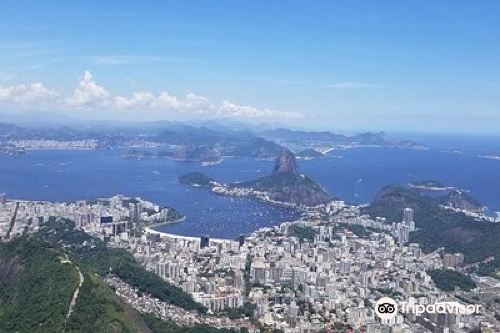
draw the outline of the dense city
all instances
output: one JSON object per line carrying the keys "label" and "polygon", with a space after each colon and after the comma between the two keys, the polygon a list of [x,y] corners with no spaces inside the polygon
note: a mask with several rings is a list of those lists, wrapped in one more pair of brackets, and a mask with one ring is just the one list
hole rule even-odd
{"label": "dense city", "polygon": [[[465,270],[463,253],[445,253],[440,249],[430,253],[423,253],[418,244],[408,242],[410,233],[415,230],[413,209],[405,208],[403,222],[389,223],[382,218],[372,219],[360,213],[360,207],[336,201],[305,211],[299,221],[283,223],[274,227],[260,229],[249,235],[242,235],[235,240],[213,239],[206,235],[196,238],[159,232],[153,228],[161,223],[182,223],[182,217],[171,208],[159,206],[139,198],[130,198],[119,195],[112,198],[68,203],[12,200],[1,194],[0,199],[0,236],[4,239],[12,239],[27,233],[35,232],[51,217],[73,220],[78,229],[106,241],[109,247],[126,249],[148,270],[188,293],[208,310],[205,314],[185,310],[140,292],[109,272],[104,281],[115,290],[116,294],[141,312],[151,313],[159,318],[173,320],[180,325],[185,326],[202,323],[221,328],[245,328],[250,331],[265,327],[290,332],[307,332],[347,330],[370,332],[468,332],[479,327],[485,332],[498,332],[500,325],[494,314],[499,310],[498,298],[500,283],[494,278],[473,276],[477,287],[466,293],[459,290],[445,291],[438,288],[428,272],[436,269]],[[465,303],[478,305],[480,310],[474,314],[400,312],[389,320],[381,319],[375,314],[375,304],[379,298],[389,296],[398,301],[418,305]]]}

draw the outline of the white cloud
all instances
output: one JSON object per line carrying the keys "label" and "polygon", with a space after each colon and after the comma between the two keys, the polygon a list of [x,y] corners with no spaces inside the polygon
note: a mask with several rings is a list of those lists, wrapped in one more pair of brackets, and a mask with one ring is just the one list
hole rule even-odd
{"label": "white cloud", "polygon": [[122,96],[117,96],[114,101],[116,108],[121,109],[125,109],[141,107],[151,107],[155,104],[157,99],[155,95],[149,92],[134,92],[131,98],[127,98]]}
{"label": "white cloud", "polygon": [[104,87],[100,86],[95,82],[91,73],[87,69],[84,74],[79,83],[72,96],[66,99],[67,104],[71,106],[81,107],[88,106],[108,106],[108,98],[110,95],[108,91]]}
{"label": "white cloud", "polygon": [[188,93],[190,94],[187,94],[183,102],[182,103],[182,109],[185,111],[196,111],[200,112],[200,111],[204,112],[216,110],[216,106],[207,98],[203,96],[197,95],[193,93]]}
{"label": "white cloud", "polygon": [[166,92],[161,92],[158,97],[157,100],[157,106],[158,108],[171,109],[176,109],[180,108],[181,104],[180,100],[175,96],[173,96]]}
{"label": "white cloud", "polygon": [[[57,92],[51,91],[44,87],[42,83],[34,83],[30,85],[6,86],[0,85],[0,103],[5,102],[23,104],[40,100],[51,100],[53,107],[66,110],[85,108],[90,109],[129,112],[153,112],[157,115],[172,113],[186,113],[210,115],[218,117],[263,118],[298,118],[302,117],[300,113],[284,112],[270,109],[238,104],[225,100],[219,103],[213,101],[206,97],[191,92],[180,98],[165,91],[156,94],[148,91],[138,91],[129,96],[112,95],[107,89],[97,83],[89,71],[85,71],[83,77],[79,80],[78,85],[70,96],[65,96]],[[33,102],[31,107],[36,108],[37,104]]]}
{"label": "white cloud", "polygon": [[59,94],[48,89],[41,83],[37,82],[29,85],[12,85],[8,86],[0,85],[0,102],[24,104],[32,102],[48,101]]}
{"label": "white cloud", "polygon": [[226,100],[222,104],[218,111],[221,115],[226,116],[235,117],[258,118],[269,118],[273,117],[294,118],[302,118],[302,114],[290,112],[285,112],[269,109],[262,109],[250,106],[238,105]]}
{"label": "white cloud", "polygon": [[369,83],[365,82],[347,81],[345,82],[340,82],[327,85],[326,87],[334,89],[356,89],[375,88],[383,88],[387,87],[385,85]]}
{"label": "white cloud", "polygon": [[162,110],[174,112],[206,114],[211,114],[215,116],[226,117],[261,118],[279,117],[292,118],[301,118],[299,113],[285,112],[269,109],[262,109],[251,106],[239,105],[224,99],[223,103],[216,103],[205,97],[193,93],[189,93],[183,98],[179,98],[166,92],[162,92],[157,95],[147,92],[136,92],[129,98],[118,95],[115,99],[115,107],[121,110],[133,109],[142,110],[145,108],[156,110]]}

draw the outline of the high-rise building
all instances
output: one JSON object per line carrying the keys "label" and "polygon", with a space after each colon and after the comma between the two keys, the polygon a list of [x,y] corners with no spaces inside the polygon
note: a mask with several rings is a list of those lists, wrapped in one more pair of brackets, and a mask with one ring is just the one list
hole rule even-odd
{"label": "high-rise building", "polygon": [[7,197],[6,199],[6,194],[4,193],[0,193],[0,204],[2,204],[6,203]]}
{"label": "high-rise building", "polygon": [[245,241],[245,236],[242,234],[240,234],[238,238],[239,245],[240,247],[244,245]]}
{"label": "high-rise building", "polygon": [[130,203],[129,206],[129,210],[130,220],[133,222],[137,222],[140,220],[140,216],[142,212],[142,206],[140,202],[136,202],[138,203]]}
{"label": "high-rise building", "polygon": [[411,221],[409,225],[409,231],[412,232],[416,230],[415,223],[414,221]]}
{"label": "high-rise building", "polygon": [[100,219],[100,223],[102,224],[106,224],[113,223],[113,216],[109,215],[101,215]]}
{"label": "high-rise building", "polygon": [[447,253],[443,255],[443,265],[446,267],[455,267],[460,265],[463,264],[464,260],[464,255],[461,253],[455,253],[451,254]]}
{"label": "high-rise building", "polygon": [[416,227],[415,229],[414,212],[414,210],[410,208],[405,208],[404,211],[403,219],[403,223],[409,228],[409,232],[411,232],[415,231]]}
{"label": "high-rise building", "polygon": [[412,221],[413,223],[414,219],[414,210],[410,208],[405,208],[404,210],[404,214],[403,221],[405,224],[409,226]]}
{"label": "high-rise building", "polygon": [[407,224],[403,223],[398,223],[396,226],[396,235],[400,243],[407,243],[409,240],[410,227]]}
{"label": "high-rise building", "polygon": [[200,249],[204,248],[209,246],[209,235],[204,235],[200,237]]}

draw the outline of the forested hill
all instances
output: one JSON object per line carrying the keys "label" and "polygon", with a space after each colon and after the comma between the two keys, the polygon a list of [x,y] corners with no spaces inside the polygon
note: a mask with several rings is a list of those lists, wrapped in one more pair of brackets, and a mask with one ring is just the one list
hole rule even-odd
{"label": "forested hill", "polygon": [[190,295],[184,292],[179,288],[165,281],[153,272],[148,271],[140,265],[130,253],[123,249],[108,248],[105,243],[98,239],[90,236],[85,233],[74,228],[74,222],[67,220],[58,220],[52,219],[44,224],[36,235],[37,237],[54,246],[59,246],[64,248],[68,252],[75,262],[78,262],[82,266],[96,273],[101,277],[105,275],[110,271],[124,281],[137,288],[142,292],[147,293],[161,300],[188,310],[194,310],[204,313],[206,310],[202,305],[194,301]]}
{"label": "forested hill", "polygon": [[389,222],[398,222],[402,221],[403,210],[408,207],[415,210],[415,222],[418,230],[410,235],[410,241],[420,243],[424,250],[430,251],[440,247],[445,247],[447,252],[464,252],[466,262],[476,262],[484,260],[494,255],[495,260],[490,263],[490,268],[500,268],[500,224],[476,220],[461,213],[457,213],[440,207],[442,199],[425,196],[416,190],[400,186],[387,186],[380,191],[371,205],[364,209],[364,213],[374,217],[378,216],[387,218]]}
{"label": "forested hill", "polygon": [[[196,325],[192,327],[181,327],[171,321],[164,321],[149,315],[142,315],[119,298],[114,293],[103,281],[103,277],[111,270],[113,274],[137,289],[158,299],[186,309],[203,313],[207,310],[179,288],[168,283],[152,272],[147,271],[125,250],[108,248],[105,243],[80,231],[75,229],[72,221],[52,218],[44,224],[37,233],[19,238],[7,243],[0,243],[0,332],[77,332],[116,333],[149,332],[155,333],[233,332],[232,330],[218,329],[202,325]],[[83,281],[71,315],[66,319],[73,295],[80,282],[78,268],[82,273]]]}
{"label": "forested hill", "polygon": [[77,301],[69,319],[66,319],[72,297],[79,284],[79,275],[75,265],[68,258],[64,252],[49,246],[45,243],[33,237],[24,237],[1,245],[0,254],[0,332],[150,332],[149,328],[137,312],[117,298],[111,290],[92,274],[82,268],[84,281],[79,291]]}

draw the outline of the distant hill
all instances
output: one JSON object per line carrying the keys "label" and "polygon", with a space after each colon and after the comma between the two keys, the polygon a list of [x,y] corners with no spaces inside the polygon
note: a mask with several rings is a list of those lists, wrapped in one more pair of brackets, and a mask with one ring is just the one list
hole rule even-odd
{"label": "distant hill", "polygon": [[214,144],[226,137],[223,133],[204,127],[200,127],[185,125],[187,126],[169,127],[163,130],[159,130],[156,134],[151,135],[153,140],[160,142],[164,142],[169,144],[184,145],[203,145]]}
{"label": "distant hill", "polygon": [[410,241],[420,243],[425,251],[431,251],[440,247],[445,247],[447,252],[463,252],[467,263],[482,261],[491,256],[495,257],[494,266],[500,268],[500,224],[475,220],[475,219],[464,214],[451,211],[440,207],[443,198],[434,198],[423,195],[418,191],[410,188],[395,185],[384,187],[369,206],[363,209],[363,212],[373,217],[379,216],[387,218],[389,222],[402,222],[404,208],[412,208],[415,213],[415,222],[418,230],[410,234]]}
{"label": "distant hill", "polygon": [[258,133],[268,139],[275,140],[298,141],[322,141],[339,142],[343,142],[347,140],[347,137],[343,135],[337,134],[327,131],[320,131],[316,132],[310,131],[303,131],[295,130],[284,128],[280,128],[276,129],[268,130]]}
{"label": "distant hill", "polygon": [[325,157],[323,156],[325,155],[320,152],[311,148],[307,148],[296,153],[296,157],[303,158],[318,158]]}
{"label": "distant hill", "polygon": [[391,139],[383,132],[370,133],[370,132],[357,134],[352,136],[348,136],[326,131],[302,131],[283,128],[268,130],[260,132],[259,135],[267,139],[299,143],[303,144],[313,142],[319,142],[337,145],[383,146],[394,147],[411,147],[409,148],[420,147],[417,143],[407,140],[401,140]]}
{"label": "distant hill", "polygon": [[[290,148],[297,146],[305,148],[340,146],[352,147],[363,146],[404,147],[417,148],[422,147],[415,143],[407,140],[400,140],[388,138],[383,132],[371,133],[362,133],[351,136],[342,135],[327,131],[299,131],[283,128],[267,130],[250,129],[240,125],[236,126],[223,126],[212,123],[197,124],[193,123],[160,121],[156,122],[119,122],[107,123],[88,121],[80,121],[75,125],[70,125],[66,122],[49,122],[39,125],[30,122],[21,124],[7,123],[0,123],[0,147],[11,141],[30,139],[31,140],[51,140],[60,141],[91,140],[95,142],[97,148],[108,149],[115,147],[138,147],[151,145],[166,147],[173,152],[163,156],[175,157],[181,160],[197,161],[211,163],[219,161],[221,156],[231,156],[261,158],[266,159],[275,158],[284,147]],[[130,157],[153,157],[145,153],[136,151]],[[320,157],[319,155],[311,156],[312,151],[304,151],[298,157]]]}
{"label": "distant hill", "polygon": [[213,162],[217,161],[221,159],[221,152],[214,148],[210,146],[202,145],[203,146],[182,147],[175,151],[172,155],[172,157],[179,160],[188,161],[209,162]]}
{"label": "distant hill", "polygon": [[259,137],[260,138],[255,138],[247,142],[242,142],[232,150],[228,151],[229,154],[233,156],[243,156],[259,158],[276,158],[283,149],[283,147],[276,143]]}

